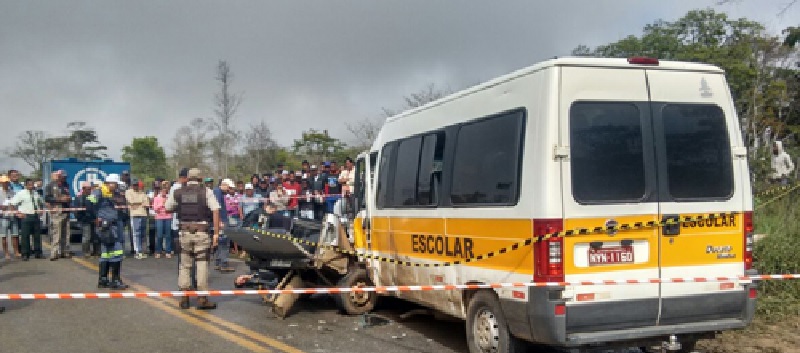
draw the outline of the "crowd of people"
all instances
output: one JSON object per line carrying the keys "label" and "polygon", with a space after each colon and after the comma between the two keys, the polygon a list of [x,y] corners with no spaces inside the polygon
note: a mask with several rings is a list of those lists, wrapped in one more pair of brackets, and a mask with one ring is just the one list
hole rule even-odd
{"label": "crowd of people", "polygon": [[[50,182],[44,187],[41,180],[21,180],[18,170],[9,170],[7,174],[0,175],[0,195],[2,215],[0,219],[0,237],[4,258],[44,258],[41,239],[41,225],[47,223],[51,241],[50,261],[72,257],[74,253],[69,245],[70,237],[70,213],[81,231],[81,254],[85,257],[101,257],[101,248],[98,238],[97,214],[93,206],[95,196],[103,186],[103,181],[81,182],[78,194],[71,198],[66,174],[63,170],[52,172]],[[342,167],[335,161],[325,161],[313,165],[303,160],[300,169],[291,170],[280,164],[271,172],[253,175],[246,180],[203,178],[203,184],[212,190],[221,207],[220,216],[226,227],[240,227],[248,214],[258,214],[263,222],[265,215],[277,220],[278,227],[288,228],[290,218],[321,219],[325,213],[331,213],[337,201],[351,192],[354,179],[354,162],[348,157]],[[171,258],[176,255],[178,226],[175,214],[167,210],[166,202],[170,194],[185,183],[185,175],[171,181],[159,178],[148,188],[126,171],[121,174],[117,190],[110,195],[118,206],[119,222],[115,223],[123,237],[123,249],[128,249],[128,255],[136,259],[155,258]],[[222,271],[232,271],[226,259],[229,253],[244,257],[247,253],[236,244],[229,244],[222,228],[219,244],[215,250],[215,269]],[[179,175],[188,172],[184,167]]]}

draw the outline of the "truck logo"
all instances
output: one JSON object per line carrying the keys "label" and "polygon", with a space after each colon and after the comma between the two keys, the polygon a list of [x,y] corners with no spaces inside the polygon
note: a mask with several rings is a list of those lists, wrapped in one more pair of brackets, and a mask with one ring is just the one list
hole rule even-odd
{"label": "truck logo", "polygon": [[[81,170],[76,173],[73,177],[71,185],[73,190],[74,195],[78,195],[81,191],[80,186],[80,181],[87,181],[93,183],[96,181],[103,181],[107,177],[107,173],[97,168],[90,167]],[[85,178],[82,177],[85,175]]]}

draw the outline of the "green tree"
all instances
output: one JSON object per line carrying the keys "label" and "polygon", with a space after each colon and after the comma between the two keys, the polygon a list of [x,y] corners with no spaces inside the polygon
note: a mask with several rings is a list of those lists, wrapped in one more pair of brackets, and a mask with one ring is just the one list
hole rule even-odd
{"label": "green tree", "polygon": [[167,164],[166,155],[164,149],[160,146],[157,138],[152,136],[133,138],[131,144],[122,148],[122,160],[131,163],[131,173],[141,179],[146,179],[150,180],[159,177],[165,177],[167,173]]}
{"label": "green tree", "polygon": [[341,141],[328,135],[327,130],[319,131],[312,129],[304,131],[301,138],[294,140],[292,150],[298,158],[308,160],[312,163],[329,160],[335,160],[341,163],[347,152],[346,145]]}
{"label": "green tree", "polygon": [[664,60],[699,62],[717,65],[725,71],[738,115],[741,120],[742,133],[751,149],[751,165],[758,176],[767,172],[759,161],[770,141],[765,141],[765,131],[769,128],[773,133],[768,139],[783,138],[793,133],[800,133],[800,104],[794,104],[800,96],[794,46],[800,39],[800,31],[791,27],[784,31],[782,38],[767,33],[762,24],[745,18],[731,19],[724,13],[717,12],[712,9],[691,10],[677,21],[660,20],[646,26],[640,36],[631,35],[621,40],[594,48],[579,46],[572,52],[577,55],[607,57],[651,56]]}
{"label": "green tree", "polygon": [[87,123],[80,121],[75,121],[67,124],[66,134],[48,138],[48,146],[54,150],[56,158],[74,158],[82,160],[92,160],[106,158],[106,153],[107,147],[99,143],[97,134],[94,128],[88,126]]}

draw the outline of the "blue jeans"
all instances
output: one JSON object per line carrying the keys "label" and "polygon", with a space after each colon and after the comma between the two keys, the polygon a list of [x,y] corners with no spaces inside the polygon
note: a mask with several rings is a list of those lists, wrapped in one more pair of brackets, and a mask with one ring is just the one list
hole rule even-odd
{"label": "blue jeans", "polygon": [[229,238],[224,234],[220,234],[218,240],[218,245],[215,251],[215,266],[228,266],[228,256],[229,252],[230,244]]}
{"label": "blue jeans", "polygon": [[136,217],[131,217],[131,231],[133,238],[133,248],[136,253],[140,253],[144,252],[142,246],[142,240],[144,233],[145,226],[147,219],[147,217],[134,216]]}
{"label": "blue jeans", "polygon": [[156,235],[155,252],[158,253],[164,252],[168,253],[172,253],[172,247],[173,243],[171,227],[172,219],[155,219]]}
{"label": "blue jeans", "polygon": [[[126,236],[125,228],[126,226],[130,226],[130,222],[118,221],[117,220],[116,226],[118,229],[118,234],[120,234],[120,242],[123,250],[124,252],[125,246],[125,240]],[[131,245],[132,249],[133,245]]]}
{"label": "blue jeans", "polygon": [[335,203],[339,200],[340,196],[338,195],[334,195],[332,196],[327,196],[325,201],[326,205],[326,213],[333,213],[333,211]]}

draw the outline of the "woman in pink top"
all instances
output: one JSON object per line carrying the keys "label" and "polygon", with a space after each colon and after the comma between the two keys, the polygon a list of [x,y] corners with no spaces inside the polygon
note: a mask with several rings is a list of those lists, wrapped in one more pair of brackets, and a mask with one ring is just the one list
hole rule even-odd
{"label": "woman in pink top", "polygon": [[165,258],[172,258],[172,242],[173,244],[171,227],[172,221],[172,213],[166,210],[165,205],[170,187],[169,182],[165,181],[161,183],[159,192],[153,201],[153,209],[155,213],[156,233],[155,258],[160,258],[162,251],[166,253]]}
{"label": "woman in pink top", "polygon": [[225,201],[225,208],[228,214],[228,222],[230,226],[235,227],[239,227],[241,220],[239,214],[239,206],[241,195],[234,189],[232,187],[224,197]]}

